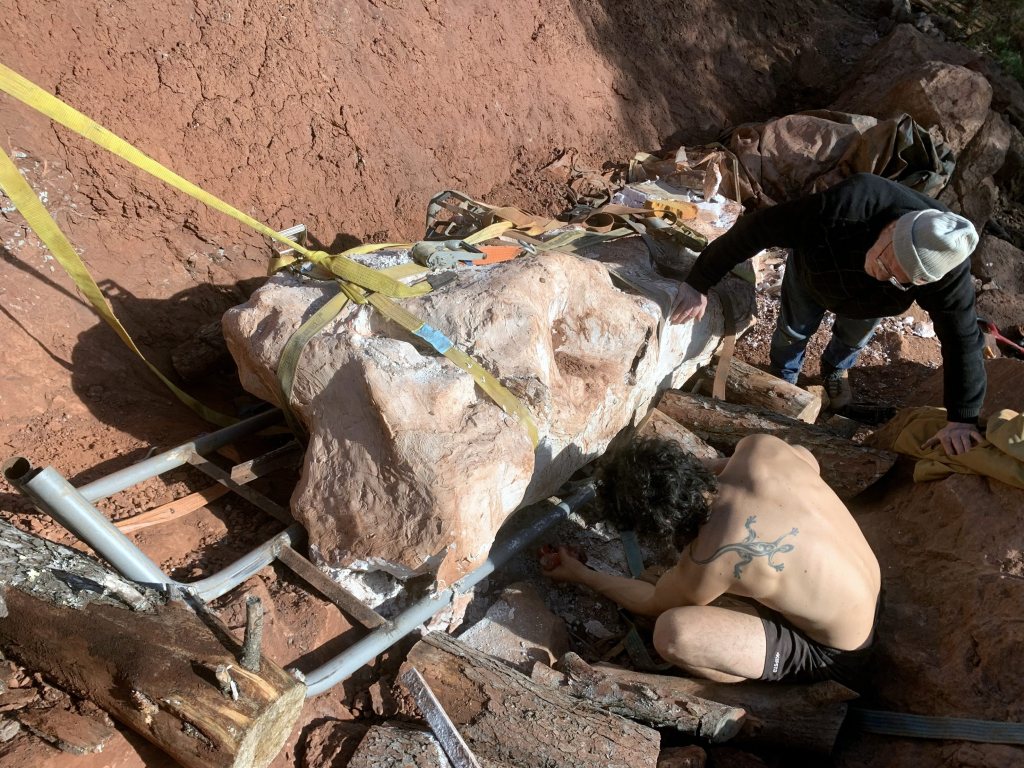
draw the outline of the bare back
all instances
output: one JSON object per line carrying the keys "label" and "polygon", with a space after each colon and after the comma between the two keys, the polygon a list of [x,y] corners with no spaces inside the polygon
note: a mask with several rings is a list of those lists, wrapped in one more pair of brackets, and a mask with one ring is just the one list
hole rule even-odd
{"label": "bare back", "polygon": [[793,447],[769,435],[754,435],[741,441],[719,477],[720,490],[710,517],[687,552],[683,552],[671,578],[680,578],[680,587],[702,605],[725,593],[752,598],[782,614],[813,640],[843,650],[857,649],[870,641],[880,583],[879,565],[862,533],[843,503],[820,477],[816,461],[805,448]]}

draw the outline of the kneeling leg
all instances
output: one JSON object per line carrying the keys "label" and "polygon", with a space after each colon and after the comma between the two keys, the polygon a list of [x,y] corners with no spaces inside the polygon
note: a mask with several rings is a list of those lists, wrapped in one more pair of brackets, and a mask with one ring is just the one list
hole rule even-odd
{"label": "kneeling leg", "polygon": [[662,614],[655,625],[654,644],[657,651],[666,660],[695,675],[719,682],[736,682],[746,679],[759,679],[763,673],[766,653],[766,639],[763,624],[758,616],[732,609],[707,606],[688,606],[671,609]]}

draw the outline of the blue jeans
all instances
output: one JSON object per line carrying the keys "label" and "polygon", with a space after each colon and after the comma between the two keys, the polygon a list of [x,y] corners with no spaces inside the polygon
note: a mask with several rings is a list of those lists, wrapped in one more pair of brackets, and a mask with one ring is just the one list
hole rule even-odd
{"label": "blue jeans", "polygon": [[[807,342],[819,327],[826,310],[807,294],[791,267],[787,265],[781,291],[780,311],[770,350],[770,363],[773,374],[791,383],[796,383],[804,359]],[[856,319],[836,316],[830,340],[822,355],[821,364],[823,376],[848,369],[854,365],[860,352],[870,341],[880,318]]]}

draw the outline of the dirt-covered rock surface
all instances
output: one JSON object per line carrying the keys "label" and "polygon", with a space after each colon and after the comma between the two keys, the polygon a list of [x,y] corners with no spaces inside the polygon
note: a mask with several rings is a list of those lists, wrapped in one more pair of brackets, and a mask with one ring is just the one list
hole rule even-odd
{"label": "dirt-covered rock surface", "polygon": [[[277,230],[304,222],[314,243],[334,253],[358,242],[418,239],[428,199],[445,188],[548,215],[566,208],[565,187],[539,170],[568,149],[584,167],[627,161],[637,151],[709,142],[734,125],[836,104],[847,83],[914,71],[936,61],[984,75],[993,88],[983,164],[1005,151],[1002,167],[963,181],[952,201],[993,218],[973,264],[984,315],[1020,339],[1024,224],[1021,89],[992,71],[978,55],[900,25],[883,40],[874,2],[708,0],[679,4],[577,0],[300,2],[178,0],[114,4],[91,0],[65,5],[6,0],[0,26],[5,44],[0,60],[188,179]],[[172,351],[260,286],[272,248],[261,236],[167,187],[6,95],[0,95],[3,146],[79,252],[132,336],[150,359],[170,375]],[[40,466],[53,465],[78,486],[210,428],[176,400],[100,319],[4,196],[0,198],[0,459],[21,454]],[[933,616],[941,624],[968,621],[1007,636],[994,644],[966,637],[934,650],[963,672],[969,693],[943,688],[942,664],[917,681],[897,652],[886,656],[882,704],[910,709],[912,700],[893,685],[918,686],[930,702],[921,713],[1019,720],[1019,690],[986,666],[1007,660],[1022,638],[1005,601],[1019,598],[1021,534],[1006,518],[975,538],[959,532],[982,527],[1021,498],[978,478],[952,478],[927,491],[903,478],[889,484],[862,509],[876,536],[918,509],[941,515],[943,531],[908,518],[902,539],[872,539],[882,559],[918,555],[920,541],[937,557],[968,544],[989,559],[938,573],[934,589],[918,582],[893,590],[900,617]],[[364,633],[287,570],[274,566],[212,606],[232,629],[242,631],[245,595],[258,595],[268,605],[265,652],[282,666],[315,667]],[[130,534],[172,576],[189,581],[217,570],[274,533],[280,524],[230,495],[170,522]],[[850,378],[862,398],[894,406],[921,403],[942,360],[926,316],[914,307],[905,317],[888,319]],[[380,722],[398,709],[388,684],[401,660],[402,647],[306,706],[302,721],[274,766],[312,765],[318,726],[352,719]],[[0,713],[0,766],[169,766],[158,751],[121,729],[100,753],[70,756],[17,726],[14,704]],[[1024,759],[1018,747],[933,744],[851,735],[838,759],[843,765],[1012,765]],[[561,588],[551,599],[569,624],[575,649],[592,659],[614,647],[621,619],[610,605]],[[118,494],[100,506],[116,521],[213,485],[194,469],[181,469]],[[48,686],[37,674],[5,665],[0,701],[35,708],[54,706],[101,719],[95,708]],[[229,365],[188,386],[205,401],[236,416],[254,403]],[[71,538],[4,483],[0,488],[0,513],[24,529],[64,542]],[[738,356],[762,365],[778,299],[769,285],[758,297],[761,324],[739,341]],[[596,523],[591,557],[621,571],[625,566],[615,534]],[[521,562],[490,584],[490,594],[519,577],[541,581],[535,566]],[[259,487],[286,504],[295,475]],[[805,379],[813,383],[824,333],[813,340]],[[882,623],[909,644],[918,640],[894,618]],[[763,754],[771,765],[794,765],[788,755]],[[957,600],[937,605],[958,587]],[[1007,621],[994,630],[989,614]]]}

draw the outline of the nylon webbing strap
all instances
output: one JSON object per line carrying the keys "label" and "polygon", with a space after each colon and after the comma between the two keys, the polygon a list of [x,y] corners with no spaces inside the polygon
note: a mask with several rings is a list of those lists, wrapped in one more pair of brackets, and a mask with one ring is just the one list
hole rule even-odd
{"label": "nylon webbing strap", "polygon": [[973,719],[927,716],[849,707],[848,714],[849,719],[863,731],[877,734],[926,739],[965,741],[1004,744],[1024,744],[1024,724]]}
{"label": "nylon webbing strap", "polygon": [[267,237],[286,245],[315,263],[325,266],[339,277],[371,290],[400,298],[421,295],[429,290],[429,285],[410,287],[341,255],[333,256],[322,251],[310,250],[228,204],[168,169],[110,131],[0,63],[0,89],[39,112],[177,189],[248,226]]}
{"label": "nylon webbing strap", "polygon": [[635,531],[628,529],[620,531],[620,537],[622,542],[627,564],[631,574],[635,578],[639,578],[644,570],[644,565],[643,558]]}
{"label": "nylon webbing strap", "polygon": [[296,436],[304,435],[305,430],[298,421],[291,409],[291,394],[294,378],[301,355],[307,343],[315,336],[342,310],[349,300],[347,295],[340,291],[319,309],[295,331],[285,344],[278,362],[277,372],[281,393],[281,404],[289,426]]}
{"label": "nylon webbing strap", "polygon": [[175,396],[203,418],[217,425],[225,426],[236,423],[236,419],[209,408],[179,388],[151,363],[146,358],[117,317],[83,262],[6,152],[0,151],[0,186],[30,226],[94,308],[123,341],[172,392]]}
{"label": "nylon webbing strap", "polygon": [[[625,611],[620,611],[620,616],[628,629],[622,643],[633,664],[642,671],[652,672],[663,671],[673,666],[663,662],[656,662],[650,655],[636,627]],[[619,531],[628,568],[633,578],[639,578],[644,571],[643,557],[635,531],[630,529]]]}
{"label": "nylon webbing strap", "polygon": [[[469,356],[456,349],[438,332],[384,297],[407,298],[425,294],[432,289],[426,281],[410,287],[379,271],[358,263],[345,256],[371,252],[388,246],[379,244],[359,246],[339,255],[310,250],[235,208],[168,169],[110,131],[0,63],[0,89],[27,105],[175,188],[250,227],[263,235],[287,246],[310,261],[325,267],[348,285],[342,284],[350,298],[361,289],[371,292],[368,299],[388,317],[428,340],[456,365],[470,374],[478,385],[504,410],[522,423],[535,448],[539,441],[537,429],[525,406]],[[182,391],[146,360],[111,310],[86,268],[9,158],[3,154],[8,167],[6,187],[18,187],[17,196],[7,192],[29,224],[121,338],[181,400],[213,423],[224,426],[235,421],[210,409]],[[442,340],[436,343],[421,333],[427,328]],[[442,351],[445,342],[450,346]]]}
{"label": "nylon webbing strap", "polygon": [[474,382],[507,414],[517,420],[526,431],[534,448],[539,444],[539,434],[535,423],[528,409],[489,372],[470,356],[458,348],[444,333],[423,321],[381,294],[368,293],[350,284],[343,284],[342,288],[348,297],[358,303],[369,303],[380,311],[386,317],[428,343],[431,347],[473,378]]}

